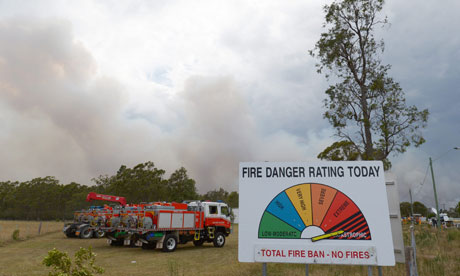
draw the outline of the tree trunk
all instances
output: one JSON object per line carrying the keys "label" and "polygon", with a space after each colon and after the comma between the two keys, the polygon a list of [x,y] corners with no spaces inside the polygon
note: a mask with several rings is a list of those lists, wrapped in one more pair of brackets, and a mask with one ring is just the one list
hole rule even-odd
{"label": "tree trunk", "polygon": [[373,146],[371,129],[370,118],[370,112],[368,108],[367,97],[367,89],[362,83],[361,85],[361,102],[363,114],[364,126],[364,135],[365,155],[366,153],[365,159],[368,160],[373,160]]}

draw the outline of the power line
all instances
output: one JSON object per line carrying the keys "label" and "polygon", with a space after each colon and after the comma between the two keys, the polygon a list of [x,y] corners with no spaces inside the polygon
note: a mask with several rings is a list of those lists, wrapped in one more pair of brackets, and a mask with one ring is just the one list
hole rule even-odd
{"label": "power line", "polygon": [[454,150],[459,149],[456,147],[454,148],[452,148],[448,150],[439,156],[435,159],[432,160],[432,162],[436,162],[434,161],[438,160],[445,155],[451,151]]}
{"label": "power line", "polygon": [[422,183],[421,181],[418,191],[415,192],[414,196],[418,194],[421,190],[426,180],[426,178],[428,174],[429,165],[427,165],[426,170],[426,172],[424,178]]}

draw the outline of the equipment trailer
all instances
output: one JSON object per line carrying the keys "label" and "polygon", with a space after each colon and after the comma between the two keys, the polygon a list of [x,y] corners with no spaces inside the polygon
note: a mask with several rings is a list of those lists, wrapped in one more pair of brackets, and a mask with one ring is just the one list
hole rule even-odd
{"label": "equipment trailer", "polygon": [[[104,231],[98,230],[93,227],[98,225],[105,224],[105,220],[110,217],[113,209],[112,207],[104,206],[105,207],[95,206],[91,206],[90,209],[78,211],[74,213],[74,221],[71,223],[65,223],[63,230],[64,234],[68,237],[78,237],[86,239],[91,237],[100,238],[105,235]],[[87,196],[86,201],[98,200],[102,200],[120,203],[121,207],[126,205],[126,199],[123,197],[99,194],[91,192]]]}

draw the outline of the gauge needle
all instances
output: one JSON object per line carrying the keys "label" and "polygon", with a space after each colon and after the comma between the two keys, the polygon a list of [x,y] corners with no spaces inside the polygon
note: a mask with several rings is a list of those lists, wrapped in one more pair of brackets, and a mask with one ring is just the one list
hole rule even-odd
{"label": "gauge needle", "polygon": [[343,233],[345,232],[342,230],[340,230],[335,232],[330,233],[317,236],[316,236],[311,239],[312,241],[313,242],[323,239],[338,235],[342,234]]}

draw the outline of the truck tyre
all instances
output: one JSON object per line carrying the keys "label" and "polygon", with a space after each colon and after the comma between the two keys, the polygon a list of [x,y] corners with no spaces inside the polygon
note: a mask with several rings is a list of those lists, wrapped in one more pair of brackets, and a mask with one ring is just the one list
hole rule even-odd
{"label": "truck tyre", "polygon": [[88,227],[86,227],[82,229],[80,233],[80,238],[84,239],[88,239],[92,237],[93,235],[93,231]]}
{"label": "truck tyre", "polygon": [[175,236],[176,235],[170,234],[166,236],[163,242],[163,246],[162,251],[165,252],[172,252],[176,249],[177,245],[177,240]]}
{"label": "truck tyre", "polygon": [[225,235],[221,232],[217,232],[213,241],[214,246],[217,247],[223,247],[225,243]]}
{"label": "truck tyre", "polygon": [[202,246],[204,242],[204,239],[199,239],[201,240],[193,240],[193,244],[196,246]]}
{"label": "truck tyre", "polygon": [[97,230],[99,231],[94,231],[94,237],[97,238],[101,238],[105,236],[105,232],[101,230]]}
{"label": "truck tyre", "polygon": [[65,230],[65,234],[68,238],[75,237],[76,237],[75,232],[75,228],[76,228],[73,224],[71,225],[66,225],[67,229]]}

